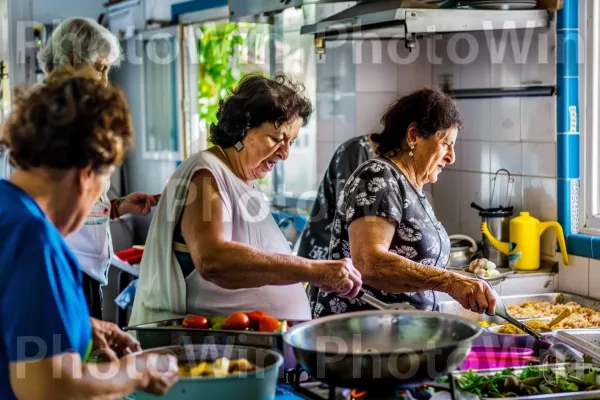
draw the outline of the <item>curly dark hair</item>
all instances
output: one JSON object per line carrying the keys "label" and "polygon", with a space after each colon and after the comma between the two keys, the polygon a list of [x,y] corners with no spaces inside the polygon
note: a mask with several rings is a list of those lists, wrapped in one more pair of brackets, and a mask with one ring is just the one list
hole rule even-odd
{"label": "curly dark hair", "polygon": [[217,114],[218,123],[211,125],[210,130],[211,141],[224,148],[230,147],[243,139],[249,130],[260,126],[264,123],[273,123],[277,126],[301,117],[305,126],[313,110],[310,102],[302,93],[304,89],[303,85],[292,82],[290,78],[278,72],[272,79],[256,73],[244,76],[240,81],[238,86],[232,90],[227,98],[221,100]]}
{"label": "curly dark hair", "polygon": [[437,132],[455,127],[460,130],[462,126],[460,114],[454,100],[441,91],[433,89],[420,89],[400,98],[390,105],[381,118],[383,129],[380,133],[371,134],[371,139],[376,143],[379,154],[383,154],[393,151],[405,150],[408,129],[411,124],[415,123],[420,136],[426,139],[433,137]]}
{"label": "curly dark hair", "polygon": [[105,87],[98,79],[98,74],[89,67],[76,71],[69,68],[54,71],[47,76],[46,82],[27,90],[17,88],[14,93],[13,109],[3,128],[0,144],[10,149],[10,163],[24,170],[41,167],[57,170],[79,169],[91,166],[94,170],[101,171],[111,166],[120,164],[133,139],[133,130],[128,106],[124,95],[120,90],[109,85]]}

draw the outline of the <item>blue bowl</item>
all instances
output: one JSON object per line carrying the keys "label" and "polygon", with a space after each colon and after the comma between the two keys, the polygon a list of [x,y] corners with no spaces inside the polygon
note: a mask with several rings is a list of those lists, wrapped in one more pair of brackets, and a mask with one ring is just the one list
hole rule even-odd
{"label": "blue bowl", "polygon": [[[172,346],[150,349],[144,352],[172,353],[181,361],[191,360],[198,362],[224,357],[232,359],[244,358],[260,368],[256,371],[217,378],[211,377],[202,377],[192,378],[180,377],[179,381],[160,399],[175,400],[209,399],[230,400],[248,399],[263,400],[275,399],[279,371],[283,363],[283,357],[278,351],[251,347],[203,344],[204,345],[190,345]],[[135,396],[136,400],[156,400],[158,397],[142,392],[137,392]]]}

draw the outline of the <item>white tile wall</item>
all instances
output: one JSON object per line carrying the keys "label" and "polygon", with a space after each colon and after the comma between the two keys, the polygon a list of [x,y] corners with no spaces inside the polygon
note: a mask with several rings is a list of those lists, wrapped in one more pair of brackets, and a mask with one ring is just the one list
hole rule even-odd
{"label": "white tile wall", "polygon": [[451,84],[452,88],[461,88],[461,83],[460,68],[462,66],[455,63],[450,59],[449,50],[450,48],[454,49],[453,44],[454,46],[455,41],[449,44],[452,35],[447,34],[445,35],[435,35],[432,37],[425,39],[427,46],[427,56],[429,61],[432,65],[432,83],[435,87],[439,87],[443,79],[443,75],[449,75],[451,78]]}
{"label": "white tile wall", "polygon": [[491,144],[491,171],[494,172],[502,168],[507,169],[511,174],[520,175],[522,170],[522,161],[521,150],[522,144],[519,142],[500,142]]}
{"label": "white tile wall", "polygon": [[520,98],[500,98],[498,99],[490,99],[490,124],[489,139],[495,141],[519,141],[521,136],[521,119]]}
{"label": "white tile wall", "polygon": [[462,233],[460,225],[461,195],[461,191],[456,189],[461,186],[461,173],[453,171],[446,171],[439,175],[438,180],[433,186],[433,200],[432,205],[440,222],[442,223],[449,235],[458,233]]}
{"label": "white tile wall", "polygon": [[531,141],[556,142],[556,107],[555,98],[537,97],[531,98],[521,98],[521,139],[525,141]]}
{"label": "white tile wall", "polygon": [[521,277],[508,280],[501,283],[502,296],[507,296],[519,294],[544,293],[553,293],[556,289],[554,282],[554,276],[551,275],[546,277],[542,276]]}
{"label": "white tile wall", "polygon": [[343,94],[337,95],[334,101],[334,118],[335,122],[334,133],[334,142],[337,144],[341,144],[346,141],[357,135],[357,127],[356,123],[357,119],[356,106],[357,108],[356,99],[356,94],[351,93],[349,94]]}
{"label": "white tile wall", "polygon": [[[554,85],[556,81],[556,36],[553,22],[550,27],[544,28],[536,29],[531,37],[530,47],[527,56],[526,62],[521,64],[521,81],[525,84],[535,84]],[[526,30],[521,33],[527,35]]]}
{"label": "white tile wall", "polygon": [[565,292],[587,296],[589,293],[590,259],[571,255],[569,257],[569,265],[565,266],[562,261],[562,258],[558,253],[556,258],[559,263],[559,290]]}
{"label": "white tile wall", "polygon": [[600,260],[590,259],[589,262],[589,296],[595,299],[600,299]]}
{"label": "white tile wall", "polygon": [[335,151],[337,146],[332,142],[317,141],[317,174],[319,182],[321,181],[326,170],[331,160],[332,156]]}
{"label": "white tile wall", "polygon": [[522,173],[525,175],[530,175],[548,177],[556,177],[556,143],[522,143]]}
{"label": "white tile wall", "polygon": [[317,93],[316,107],[317,129],[317,141],[334,142],[335,122],[335,98],[333,94],[327,93]]}
{"label": "white tile wall", "polygon": [[457,151],[457,163],[460,155],[460,169],[465,171],[482,172],[491,172],[490,163],[490,142],[465,140],[461,140],[458,142],[459,151]]}
{"label": "white tile wall", "polygon": [[[448,52],[451,60],[456,55],[456,60],[459,66],[460,82],[461,88],[468,89],[486,88],[490,87],[490,76],[491,72],[488,49],[484,32],[469,32],[456,34],[448,41]],[[453,53],[456,47],[456,54]]]}
{"label": "white tile wall", "polygon": [[380,122],[381,116],[389,104],[391,104],[397,97],[396,93],[356,93],[356,134],[359,135],[366,134],[380,129]]}
{"label": "white tile wall", "polygon": [[482,140],[489,140],[490,130],[490,100],[486,99],[470,99],[466,100],[458,100],[457,103],[463,122],[463,128],[459,134],[461,139]]}
{"label": "white tile wall", "polygon": [[410,52],[405,46],[404,41],[399,41],[397,48],[397,55],[392,55],[392,61],[396,61],[398,68],[398,76],[397,80],[398,84],[397,93],[408,93],[423,87],[431,87],[433,84],[433,66],[428,59],[428,55],[427,42],[423,41],[418,41],[416,47]]}
{"label": "white tile wall", "polygon": [[488,174],[478,173],[468,173],[464,172],[459,174],[460,178],[460,210],[460,233],[467,235],[477,240],[481,238],[480,227],[481,220],[477,211],[469,205],[473,202],[483,207],[487,207],[490,196],[490,185],[489,187],[490,178]]}
{"label": "white tile wall", "polygon": [[520,85],[521,81],[521,67],[522,63],[519,60],[517,53],[513,51],[513,41],[518,43],[518,41],[510,40],[511,36],[509,35],[509,40],[502,41],[502,36],[507,35],[508,31],[486,31],[486,45],[488,46],[490,67],[490,87],[507,87]]}
{"label": "white tile wall", "polygon": [[391,92],[396,93],[398,85],[398,64],[390,59],[390,54],[397,53],[398,42],[386,40],[359,40],[354,42],[354,62],[356,66],[356,92]]}

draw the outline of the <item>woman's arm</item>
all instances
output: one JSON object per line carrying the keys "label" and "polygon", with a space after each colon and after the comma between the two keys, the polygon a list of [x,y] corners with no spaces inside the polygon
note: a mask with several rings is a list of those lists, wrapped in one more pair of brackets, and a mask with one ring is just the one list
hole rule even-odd
{"label": "woman's arm", "polygon": [[198,191],[190,191],[183,214],[182,229],[184,238],[197,268],[203,278],[226,289],[235,289],[257,287],[268,285],[286,285],[301,282],[308,282],[327,290],[337,291],[342,296],[355,297],[362,286],[360,274],[354,267],[350,259],[323,261],[316,261],[290,255],[269,253],[244,244],[227,240],[224,235],[223,218],[223,203],[216,181],[210,172],[203,170],[197,173],[192,181]]}
{"label": "woman's arm", "polygon": [[493,295],[486,284],[478,280],[465,277],[459,274],[442,269],[417,263],[389,251],[396,227],[395,223],[382,217],[368,216],[353,221],[349,227],[350,248],[353,261],[362,274],[365,283],[378,289],[394,293],[433,290],[445,292],[460,302],[463,307],[480,313],[486,311],[494,312],[495,302]]}
{"label": "woman's arm", "polygon": [[137,390],[142,390],[155,394],[164,394],[176,381],[178,377],[177,360],[171,355],[152,356],[148,355],[137,357],[130,356],[114,362],[97,364],[82,364],[80,356],[76,353],[65,353],[35,361],[19,361],[10,363],[10,379],[12,388],[17,398],[24,400],[33,399],[37,400],[52,399],[68,400],[75,399],[121,399]]}

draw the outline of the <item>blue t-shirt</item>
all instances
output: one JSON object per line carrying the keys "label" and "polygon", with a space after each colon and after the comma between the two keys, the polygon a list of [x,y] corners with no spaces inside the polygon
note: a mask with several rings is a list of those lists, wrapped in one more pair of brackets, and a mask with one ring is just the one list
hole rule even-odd
{"label": "blue t-shirt", "polygon": [[59,232],[33,199],[25,192],[8,181],[0,179],[0,400],[16,398],[10,386],[9,366],[10,362],[47,358],[62,353],[75,351],[85,358],[91,347],[91,331],[90,318],[82,286],[82,275],[77,260],[68,248]]}

